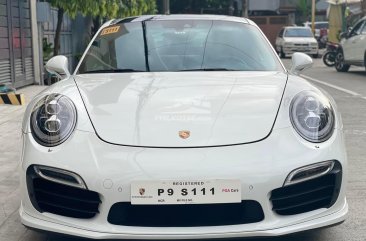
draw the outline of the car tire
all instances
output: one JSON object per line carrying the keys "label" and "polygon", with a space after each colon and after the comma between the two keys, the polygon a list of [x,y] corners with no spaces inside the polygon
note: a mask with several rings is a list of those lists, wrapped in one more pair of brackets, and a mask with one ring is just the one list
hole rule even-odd
{"label": "car tire", "polygon": [[280,57],[281,58],[286,58],[286,54],[283,52],[283,48],[281,46]]}
{"label": "car tire", "polygon": [[339,51],[336,56],[335,61],[335,67],[338,72],[348,72],[348,71],[350,67],[350,65],[346,64],[344,60],[344,56],[342,51]]}
{"label": "car tire", "polygon": [[326,52],[323,56],[323,63],[328,67],[333,67],[335,64],[335,57],[336,53],[332,52]]}

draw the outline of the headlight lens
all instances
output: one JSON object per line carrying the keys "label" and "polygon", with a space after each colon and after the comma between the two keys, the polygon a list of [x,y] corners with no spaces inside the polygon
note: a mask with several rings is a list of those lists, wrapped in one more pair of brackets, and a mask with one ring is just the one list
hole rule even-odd
{"label": "headlight lens", "polygon": [[67,97],[63,95],[59,94],[52,94],[43,98],[37,103],[33,109],[30,120],[32,134],[35,140],[40,144],[44,146],[50,147],[58,145],[65,141],[71,134],[75,128],[77,117],[76,109],[72,101]]}
{"label": "headlight lens", "polygon": [[332,134],[334,129],[335,117],[333,109],[328,99],[322,95],[312,91],[303,91],[294,97],[291,103],[290,108],[290,118],[293,125],[296,131],[305,139],[311,142],[317,143],[326,141]]}

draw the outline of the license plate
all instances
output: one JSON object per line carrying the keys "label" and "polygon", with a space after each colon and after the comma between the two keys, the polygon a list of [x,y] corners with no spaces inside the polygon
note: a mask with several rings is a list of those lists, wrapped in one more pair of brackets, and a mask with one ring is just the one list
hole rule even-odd
{"label": "license plate", "polygon": [[240,180],[199,180],[195,181],[136,181],[131,183],[131,204],[135,205],[152,204],[160,205],[169,204],[199,204],[222,203],[237,203],[241,202],[241,184]]}

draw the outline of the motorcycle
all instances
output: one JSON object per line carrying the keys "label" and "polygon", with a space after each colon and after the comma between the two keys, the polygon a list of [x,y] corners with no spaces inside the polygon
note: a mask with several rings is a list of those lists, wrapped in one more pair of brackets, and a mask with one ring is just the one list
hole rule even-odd
{"label": "motorcycle", "polygon": [[323,56],[323,61],[325,65],[329,67],[333,67],[335,65],[335,61],[338,49],[339,49],[339,44],[333,43],[328,42],[327,44],[327,48],[326,52]]}

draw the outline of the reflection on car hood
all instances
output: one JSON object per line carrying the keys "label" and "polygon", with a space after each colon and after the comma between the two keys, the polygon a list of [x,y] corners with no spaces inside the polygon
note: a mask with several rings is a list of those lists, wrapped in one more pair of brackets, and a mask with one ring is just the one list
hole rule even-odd
{"label": "reflection on car hood", "polygon": [[214,146],[253,142],[261,140],[269,135],[274,124],[287,80],[287,74],[278,72],[193,72],[161,73],[129,73],[107,74],[87,74],[76,76],[75,79],[92,122],[99,137],[105,141],[115,144],[138,146],[163,147],[185,147]]}

